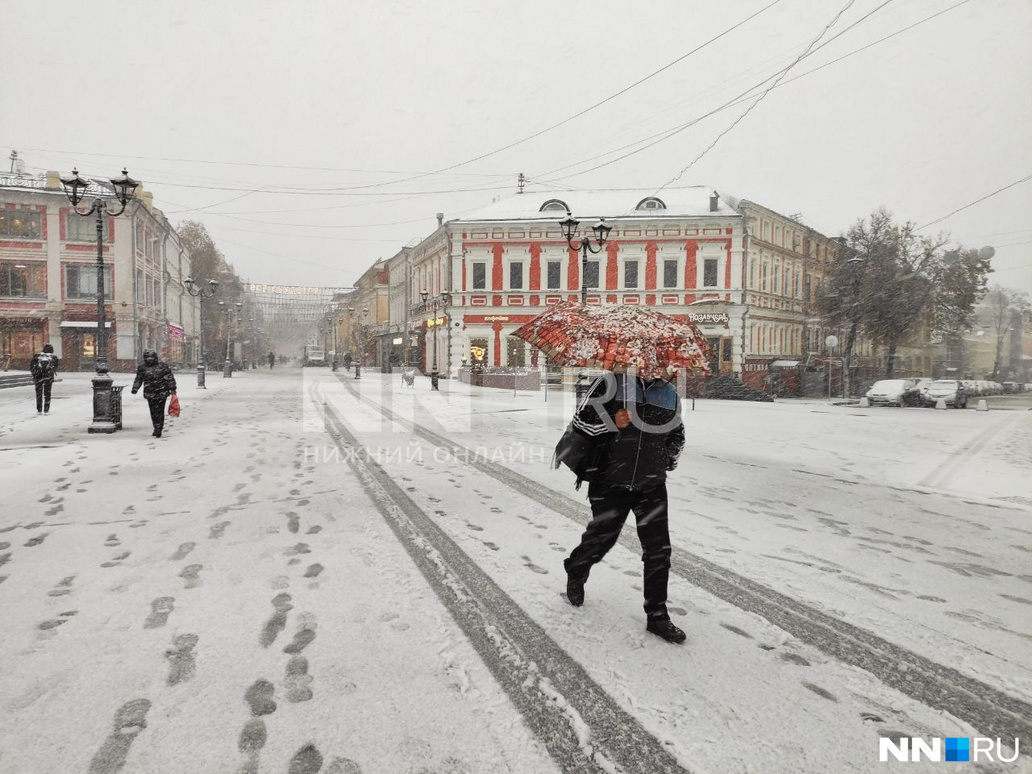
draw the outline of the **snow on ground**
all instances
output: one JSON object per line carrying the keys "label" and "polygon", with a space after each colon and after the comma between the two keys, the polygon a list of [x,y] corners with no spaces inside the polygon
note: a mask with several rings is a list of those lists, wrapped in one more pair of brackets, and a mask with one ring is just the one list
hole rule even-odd
{"label": "snow on ground", "polygon": [[[1,632],[0,774],[62,771],[133,772],[547,772],[561,770],[391,530],[339,444],[325,430],[325,415],[334,412],[421,510],[603,690],[691,772],[863,772],[876,770],[878,734],[975,736],[968,724],[926,706],[678,577],[671,580],[671,612],[690,637],[681,649],[644,632],[640,558],[618,545],[592,575],[583,609],[566,604],[561,560],[579,538],[581,526],[413,435],[403,420],[415,422],[576,499],[569,471],[549,469],[550,453],[572,410],[571,396],[479,391],[448,381],[436,395],[422,378],[411,391],[394,377],[280,369],[209,378],[206,393],[180,375],[183,418],[169,421],[164,439],[150,439],[145,401],[126,395],[126,429],[113,436],[88,435],[89,376],[70,373],[56,385],[52,416],[36,418],[29,388],[0,390],[0,478],[4,490],[0,532],[0,605],[7,623]],[[995,498],[1021,495],[1020,456],[991,457],[998,448],[1020,449],[1032,414],[857,409],[814,403],[749,404],[699,401],[686,415],[690,445],[671,479],[673,543],[1020,698],[1032,697],[1030,510]],[[946,465],[960,478],[968,467],[991,467],[992,478],[939,494]],[[572,721],[584,748],[613,732]],[[392,407],[402,420],[390,423],[355,393]],[[146,723],[113,731],[118,711]],[[999,771],[1030,771],[1025,758]]]}
{"label": "snow on ground", "polygon": [[[686,402],[687,444],[680,466],[669,478],[672,542],[901,645],[1028,700],[1032,699],[1032,548],[1032,509],[1006,500],[1027,492],[1027,467],[1013,450],[1032,429],[1032,413],[874,409],[835,406],[820,401],[765,404],[719,401]],[[435,402],[426,394],[396,388],[385,393],[375,382],[363,383],[361,395],[440,432],[560,491],[574,496],[569,470],[549,470],[552,449],[573,409],[571,395],[551,394],[547,405],[540,394],[477,391],[456,382]],[[935,489],[919,483],[947,468],[946,486],[963,477],[967,466],[981,471],[979,489]]]}

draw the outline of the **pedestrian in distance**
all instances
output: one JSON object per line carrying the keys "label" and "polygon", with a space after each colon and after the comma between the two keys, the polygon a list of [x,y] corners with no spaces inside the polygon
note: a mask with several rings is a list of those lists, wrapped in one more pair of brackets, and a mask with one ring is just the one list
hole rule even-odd
{"label": "pedestrian in distance", "polygon": [[647,619],[646,630],[671,643],[682,643],[687,638],[684,632],[671,622],[666,605],[672,551],[669,534],[666,474],[675,468],[686,439],[675,385],[663,379],[643,379],[634,375],[606,373],[596,381],[581,402],[568,431],[578,436],[574,442],[594,441],[599,451],[589,473],[578,472],[578,485],[582,478],[589,481],[588,497],[593,515],[578,545],[563,563],[567,573],[567,599],[574,607],[584,605],[586,584],[590,571],[616,543],[628,515],[633,510],[641,543],[644,578],[644,609]]}
{"label": "pedestrian in distance", "polygon": [[271,350],[268,354],[268,358],[269,366],[270,370],[273,369],[275,362],[275,354]]}
{"label": "pedestrian in distance", "polygon": [[35,390],[37,414],[41,415],[48,414],[50,409],[52,389],[54,380],[59,364],[59,360],[54,353],[54,347],[50,344],[45,344],[41,352],[34,355],[30,362],[30,372],[33,378]]}
{"label": "pedestrian in distance", "polygon": [[148,402],[153,426],[153,437],[160,438],[163,432],[165,405],[169,395],[176,395],[177,387],[173,373],[168,364],[161,361],[154,350],[145,350],[143,356],[143,363],[138,367],[136,376],[131,391],[135,395],[143,385],[144,397]]}

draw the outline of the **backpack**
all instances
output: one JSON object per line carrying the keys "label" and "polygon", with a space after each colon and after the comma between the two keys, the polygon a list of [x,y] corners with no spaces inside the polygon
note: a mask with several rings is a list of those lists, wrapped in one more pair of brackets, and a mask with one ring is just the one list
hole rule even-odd
{"label": "backpack", "polygon": [[53,379],[56,370],[54,356],[49,353],[42,353],[37,356],[36,370],[34,374],[39,381]]}

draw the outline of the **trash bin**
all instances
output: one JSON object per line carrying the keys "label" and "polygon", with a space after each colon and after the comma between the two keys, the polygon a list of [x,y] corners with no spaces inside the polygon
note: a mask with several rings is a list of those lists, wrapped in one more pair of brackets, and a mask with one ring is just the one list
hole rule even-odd
{"label": "trash bin", "polygon": [[122,429],[122,396],[124,386],[112,386],[111,391],[111,413],[113,422],[116,429]]}

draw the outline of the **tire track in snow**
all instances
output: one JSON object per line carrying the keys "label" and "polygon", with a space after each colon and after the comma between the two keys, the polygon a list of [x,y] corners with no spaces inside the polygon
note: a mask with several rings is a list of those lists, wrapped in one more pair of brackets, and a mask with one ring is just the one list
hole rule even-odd
{"label": "tire track in snow", "polygon": [[[658,739],[645,730],[635,718],[623,710],[587,673],[421,510],[380,465],[371,459],[332,406],[316,402],[329,435],[342,450],[355,475],[399,541],[521,715],[562,771],[574,774],[603,771],[651,774],[686,771]],[[314,397],[318,386],[309,388]]]}
{"label": "tire track in snow", "polygon": [[[840,662],[863,669],[888,686],[932,708],[947,712],[966,722],[987,737],[1020,737],[1023,751],[1032,746],[1032,705],[971,677],[915,653],[716,564],[700,556],[674,546],[671,573],[722,600],[757,615]],[[456,461],[469,465],[526,497],[583,526],[592,518],[589,507],[498,463],[494,463],[465,446],[400,417],[391,410],[357,393],[351,383],[337,377],[356,399],[382,414],[386,419],[412,429],[412,434],[448,452]],[[641,551],[634,536],[624,529],[618,543],[635,554]],[[988,440],[995,428],[991,428],[974,443]]]}

